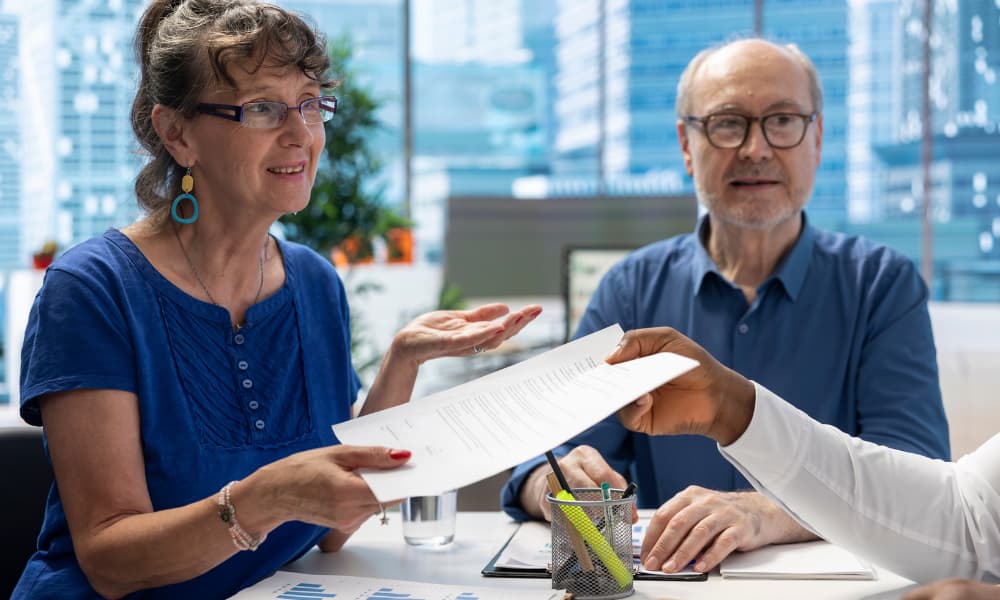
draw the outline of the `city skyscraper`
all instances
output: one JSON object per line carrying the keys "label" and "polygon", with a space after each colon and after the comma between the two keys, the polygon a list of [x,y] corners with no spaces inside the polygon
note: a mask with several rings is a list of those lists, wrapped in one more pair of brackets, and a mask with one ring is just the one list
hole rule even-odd
{"label": "city skyscraper", "polygon": [[848,222],[865,223],[879,220],[884,214],[883,207],[875,200],[881,195],[882,165],[876,153],[876,147],[891,143],[896,138],[896,124],[901,113],[900,79],[891,75],[900,72],[901,56],[896,48],[899,36],[897,0],[860,0],[851,5],[849,19],[848,67],[849,73],[846,105],[848,110],[846,140],[848,145],[846,155],[847,189],[846,206]]}
{"label": "city skyscraper", "polygon": [[63,245],[75,243],[102,233],[109,227],[126,225],[140,214],[134,196],[134,178],[141,161],[130,125],[130,110],[137,83],[137,70],[131,50],[131,43],[138,17],[147,4],[142,0],[57,0],[54,21],[58,89],[55,110],[56,133],[55,148],[57,165],[55,238]]}
{"label": "city skyscraper", "polygon": [[[932,147],[931,186],[934,272],[933,295],[942,299],[987,299],[1000,295],[1000,182],[994,166],[1000,161],[1000,56],[1000,6],[991,0],[964,0],[960,2],[935,2],[931,21],[929,85]],[[911,247],[919,235],[924,200],[921,164],[924,3],[917,0],[897,0],[893,20],[893,62],[879,65],[874,77],[893,84],[893,109],[881,117],[893,126],[889,139],[872,140],[877,162],[871,169],[877,187],[866,215],[873,219],[869,235],[878,238],[882,231],[909,242],[896,243],[917,260],[922,250]]]}
{"label": "city skyscraper", "polygon": [[416,60],[428,63],[451,63],[518,64],[530,61],[534,58],[529,38],[532,30],[540,26],[550,25],[555,6],[551,1],[507,0],[500,2],[493,0],[413,0],[412,5],[415,34],[414,55]]}
{"label": "city skyscraper", "polygon": [[[21,221],[22,169],[20,151],[21,136],[19,113],[15,110],[0,112],[0,263],[8,267],[17,265],[21,258]],[[17,16],[0,13],[0,89],[0,97],[7,106],[21,106],[21,74],[18,66],[19,54],[20,22]]]}
{"label": "city skyscraper", "polygon": [[554,142],[554,113],[552,100],[555,92],[555,75],[554,22],[556,7],[554,0],[506,0],[502,2],[491,0],[414,0],[412,4],[414,29],[414,60],[424,64],[479,64],[488,66],[497,65],[529,65],[543,74],[545,85],[544,119],[540,124],[544,135],[546,157]]}
{"label": "city skyscraper", "polygon": [[414,0],[411,5],[414,31],[414,183],[413,216],[417,221],[417,245],[422,256],[436,262],[443,259],[447,197],[466,195],[509,196],[515,179],[548,170],[552,137],[552,106],[550,99],[554,69],[552,22],[555,6],[552,1],[510,0],[495,2],[480,0]]}
{"label": "city skyscraper", "polygon": [[[933,212],[936,221],[946,222],[958,218],[973,218],[984,223],[983,251],[989,251],[999,245],[988,239],[1000,235],[1000,221],[994,236],[992,221],[1000,216],[1000,178],[995,173],[996,162],[1000,155],[1000,55],[1000,6],[990,0],[966,0],[962,2],[936,2],[932,23],[930,92],[931,106],[931,130],[934,137]],[[900,112],[895,117],[895,137],[880,149],[889,167],[882,203],[882,214],[889,218],[914,217],[921,212],[922,194],[906,185],[909,180],[919,180],[913,173],[919,166],[917,149],[922,135],[921,110],[923,3],[912,0],[900,0],[898,13],[900,69]]]}
{"label": "city skyscraper", "polygon": [[0,18],[3,22],[3,40],[0,44],[2,59],[2,98],[10,105],[18,108],[0,116],[0,154],[2,198],[0,202],[0,270],[26,268],[30,265],[31,254],[39,249],[46,240],[54,237],[53,223],[55,206],[56,164],[54,153],[57,126],[55,120],[58,87],[53,40],[55,0],[0,0]]}

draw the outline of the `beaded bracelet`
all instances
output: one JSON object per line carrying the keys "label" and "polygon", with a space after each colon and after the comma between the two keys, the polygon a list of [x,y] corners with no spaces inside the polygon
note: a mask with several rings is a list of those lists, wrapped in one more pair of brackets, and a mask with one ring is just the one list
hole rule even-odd
{"label": "beaded bracelet", "polygon": [[217,502],[219,509],[219,517],[227,526],[234,545],[241,551],[246,550],[255,551],[266,538],[266,534],[260,537],[253,537],[241,526],[236,517],[236,512],[231,500],[231,489],[238,481],[231,481],[220,490]]}

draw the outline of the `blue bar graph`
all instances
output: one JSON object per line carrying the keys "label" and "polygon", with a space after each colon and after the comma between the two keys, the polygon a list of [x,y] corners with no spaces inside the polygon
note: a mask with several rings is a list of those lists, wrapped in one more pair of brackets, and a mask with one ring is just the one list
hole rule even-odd
{"label": "blue bar graph", "polygon": [[295,585],[291,588],[274,597],[279,600],[315,600],[323,598],[332,598],[337,595],[332,593],[327,593],[323,586],[316,584],[303,582]]}
{"label": "blue bar graph", "polygon": [[398,600],[402,599],[411,600],[424,600],[426,599],[417,598],[405,593],[394,592],[392,588],[384,587],[378,589],[369,596],[368,596],[367,600]]}

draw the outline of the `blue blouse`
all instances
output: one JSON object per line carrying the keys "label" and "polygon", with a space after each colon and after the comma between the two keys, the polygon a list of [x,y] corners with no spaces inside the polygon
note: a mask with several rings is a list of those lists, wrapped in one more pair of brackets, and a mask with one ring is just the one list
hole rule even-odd
{"label": "blue blouse", "polygon": [[[31,424],[42,425],[38,399],[48,393],[85,388],[124,390],[138,398],[142,446],[148,489],[155,511],[181,506],[216,494],[227,482],[245,477],[263,465],[304,450],[336,444],[330,425],[347,420],[360,383],[351,365],[348,305],[343,285],[330,263],[302,245],[278,241],[286,272],[286,283],[273,295],[248,308],[245,326],[234,332],[226,309],[192,298],[165,279],[123,233],[113,230],[70,249],[49,268],[31,311],[22,350],[21,416]],[[207,573],[183,583],[137,592],[129,598],[224,598],[266,577],[316,544],[329,529],[292,521],[274,529],[256,552],[240,552]],[[12,598],[97,598],[76,561],[58,487],[52,485],[37,551],[31,558]]]}
{"label": "blue blouse", "polygon": [[[618,322],[625,330],[668,325],[695,340],[722,363],[773,391],[817,420],[869,441],[939,459],[950,458],[948,428],[939,389],[936,354],[927,306],[927,290],[911,261],[886,247],[859,238],[815,229],[803,219],[803,230],[796,244],[760,288],[749,306],[742,291],[721,275],[702,243],[709,221],[703,217],[696,232],[654,243],[635,252],[608,271],[588,305],[576,335],[581,336]],[[613,415],[554,451],[561,456],[580,444],[593,445],[618,472],[637,482],[639,507],[657,507],[691,484],[723,491],[751,488],[745,478],[721,456],[714,441],[700,436],[651,436],[628,432]],[[519,507],[518,494],[526,476],[545,459],[540,457],[517,467],[502,493],[503,508],[516,519],[529,518]]]}

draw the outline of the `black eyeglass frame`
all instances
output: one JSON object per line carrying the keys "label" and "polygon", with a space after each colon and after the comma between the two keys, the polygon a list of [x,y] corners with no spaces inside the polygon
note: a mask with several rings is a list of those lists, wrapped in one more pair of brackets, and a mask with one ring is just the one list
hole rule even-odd
{"label": "black eyeglass frame", "polygon": [[[222,118],[243,124],[245,108],[252,105],[265,104],[279,105],[285,107],[285,112],[278,122],[277,127],[283,124],[289,112],[293,110],[298,111],[304,122],[308,123],[303,112],[303,106],[313,103],[320,103],[327,102],[332,104],[331,117],[337,113],[338,99],[332,96],[320,96],[308,99],[295,106],[290,106],[285,103],[276,101],[258,101],[248,102],[241,105],[236,105],[205,103],[196,104],[196,109],[199,113]],[[318,123],[326,122],[328,119]]]}
{"label": "black eyeglass frame", "polygon": [[[819,113],[815,111],[809,114],[779,112],[757,117],[735,113],[723,112],[710,114],[703,117],[689,115],[684,118],[685,124],[699,124],[707,140],[713,147],[720,149],[733,149],[742,147],[748,139],[751,127],[754,122],[759,122],[763,136],[771,147],[777,149],[789,149],[799,146],[803,141],[808,130],[809,124],[815,122]],[[721,146],[713,141],[708,125],[709,121],[722,116],[729,117],[737,117],[745,120],[744,134],[739,143],[731,146]],[[768,136],[766,122],[775,117],[796,117],[802,119],[804,123],[801,135],[795,143],[784,145],[775,145]]]}

